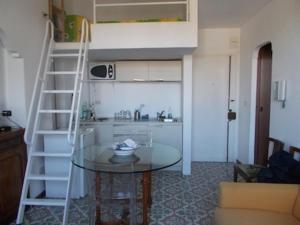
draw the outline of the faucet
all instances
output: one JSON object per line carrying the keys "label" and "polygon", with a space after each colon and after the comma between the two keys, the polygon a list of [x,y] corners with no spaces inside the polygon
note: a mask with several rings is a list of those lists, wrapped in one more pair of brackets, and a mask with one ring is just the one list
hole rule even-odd
{"label": "faucet", "polygon": [[157,112],[157,120],[161,121],[165,118],[164,113],[166,111],[162,110],[164,111],[159,112],[161,113]]}

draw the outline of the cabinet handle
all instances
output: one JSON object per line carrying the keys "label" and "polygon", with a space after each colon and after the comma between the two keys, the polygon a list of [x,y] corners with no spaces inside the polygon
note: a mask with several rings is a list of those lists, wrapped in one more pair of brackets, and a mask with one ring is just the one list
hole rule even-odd
{"label": "cabinet handle", "polygon": [[144,82],[145,80],[146,79],[142,79],[134,78],[133,81],[140,82]]}
{"label": "cabinet handle", "polygon": [[151,127],[163,128],[163,125],[152,125]]}
{"label": "cabinet handle", "polygon": [[129,125],[123,124],[113,124],[113,127],[122,127],[127,126]]}

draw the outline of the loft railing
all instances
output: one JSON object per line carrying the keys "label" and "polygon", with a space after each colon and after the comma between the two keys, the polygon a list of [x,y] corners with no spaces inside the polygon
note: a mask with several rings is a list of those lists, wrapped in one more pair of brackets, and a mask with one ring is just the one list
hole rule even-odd
{"label": "loft railing", "polygon": [[[74,145],[75,145],[75,143],[78,131],[79,123],[79,113],[81,101],[82,92],[82,88],[84,80],[83,80],[86,69],[87,56],[89,40],[89,24],[87,20],[83,18],[82,24],[82,28],[80,45],[78,55],[78,59],[76,71],[75,83],[75,87],[73,93],[73,98],[78,98],[77,101],[72,101],[71,111],[71,115],[69,119],[68,140],[69,144]],[[74,134],[75,135],[72,135],[72,130],[74,115],[75,115]],[[79,85],[78,87],[78,83],[79,81]]]}
{"label": "loft railing", "polygon": [[121,3],[123,2],[117,3],[97,3],[97,0],[94,0],[93,3],[93,20],[95,25],[97,22],[97,9],[101,7],[120,7],[133,6],[131,7],[140,6],[154,6],[173,5],[185,5],[186,7],[186,21],[189,21],[190,17],[189,13],[190,9],[190,0],[166,1],[156,1],[150,2],[152,1],[146,2],[133,2]]}
{"label": "loft railing", "polygon": [[[33,127],[32,125],[34,124],[33,119],[34,119],[33,114],[33,109],[34,109],[38,108],[34,106],[36,106],[39,95],[37,93],[38,89],[39,91],[43,82],[43,76],[44,74],[42,72],[47,59],[48,59],[51,50],[53,45],[54,39],[54,26],[52,22],[53,21],[47,20],[46,25],[46,31],[44,37],[40,60],[37,71],[36,79],[35,81],[33,93],[29,109],[28,117],[27,121],[26,130],[24,136],[24,140],[27,145],[31,146],[32,144],[32,135]],[[29,138],[30,133],[31,134],[31,138]]]}

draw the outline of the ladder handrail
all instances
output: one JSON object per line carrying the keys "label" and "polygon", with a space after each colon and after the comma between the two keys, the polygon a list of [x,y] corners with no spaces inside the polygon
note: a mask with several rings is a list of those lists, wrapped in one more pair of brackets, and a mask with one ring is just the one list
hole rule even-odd
{"label": "ladder handrail", "polygon": [[[36,197],[28,198],[28,193],[32,177],[35,173],[33,166],[34,161],[33,157],[37,155],[32,154],[34,153],[41,152],[38,140],[40,134],[46,135],[48,134],[60,134],[64,135],[71,147],[70,158],[75,150],[79,126],[79,110],[81,102],[82,90],[87,61],[89,38],[89,24],[85,18],[82,22],[82,29],[79,52],[73,55],[78,57],[76,61],[76,69],[74,79],[74,87],[71,93],[73,93],[71,108],[68,112],[70,115],[67,133],[60,133],[54,126],[51,133],[44,132],[43,124],[41,124],[41,113],[50,113],[55,115],[59,107],[52,110],[44,110],[45,93],[48,88],[48,82],[55,82],[55,76],[52,80],[49,76],[53,70],[52,66],[54,54],[53,55],[55,41],[54,40],[54,28],[53,23],[49,20],[47,21],[40,61],[38,67],[34,88],[29,111],[29,117],[27,123],[27,129],[24,138],[29,146],[28,162],[27,163],[17,219],[17,224],[22,224],[24,217],[25,206],[30,205],[39,204],[42,202],[37,200],[32,204],[32,200]],[[65,198],[57,206],[64,206],[63,225],[67,225],[70,198],[73,166],[71,159],[67,162],[69,163],[68,176],[63,178],[67,181],[67,190]],[[50,199],[43,202],[41,205],[52,205]],[[44,181],[43,177],[38,177],[37,181]],[[46,154],[38,156],[46,157],[44,159],[51,156]],[[59,74],[63,75],[66,73],[62,70]],[[47,172],[45,170],[43,175],[47,176]],[[60,180],[60,177],[53,177],[57,180]],[[54,88],[53,93],[56,94],[55,90],[59,90]],[[54,157],[61,157],[59,154]],[[34,116],[36,112],[37,116],[35,118]],[[44,149],[44,153],[47,153]]]}
{"label": "ladder handrail", "polygon": [[[26,128],[24,136],[24,140],[27,145],[31,146],[32,144],[32,138],[29,140],[30,129],[29,129],[32,125],[31,120],[32,122],[33,109],[36,99],[38,95],[36,94],[38,87],[42,84],[40,83],[42,80],[41,75],[42,65],[44,65],[45,58],[45,52],[48,45],[49,48],[49,44],[54,38],[54,26],[51,20],[47,20],[46,25],[46,29],[43,41],[43,47],[41,53],[39,65],[37,71],[35,83],[30,105],[29,110]],[[50,33],[50,38],[49,36]]]}
{"label": "ladder handrail", "polygon": [[[73,97],[71,109],[71,112],[69,120],[68,137],[68,141],[71,146],[75,145],[78,130],[79,120],[79,112],[81,96],[81,92],[84,73],[85,69],[87,52],[88,45],[89,29],[89,25],[87,19],[83,19],[82,22],[81,31],[81,37],[77,64],[75,80],[74,88],[73,93]],[[76,111],[76,115],[75,120],[73,138],[72,140],[72,130],[74,115],[74,111]],[[77,100],[76,110],[75,109],[75,100]],[[78,86],[78,82],[80,82],[79,87]],[[80,78],[79,76],[80,73]],[[77,95],[78,92],[78,97]]]}

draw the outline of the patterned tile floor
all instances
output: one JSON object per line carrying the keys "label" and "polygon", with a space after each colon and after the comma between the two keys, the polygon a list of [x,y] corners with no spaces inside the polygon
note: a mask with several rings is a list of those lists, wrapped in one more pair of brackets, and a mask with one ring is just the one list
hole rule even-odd
{"label": "patterned tile floor", "polygon": [[[151,208],[150,225],[212,225],[212,219],[214,214],[214,210],[217,204],[218,188],[218,184],[222,181],[231,181],[233,174],[233,164],[219,163],[198,162],[192,164],[192,176],[182,176],[181,173],[172,171],[159,171],[153,173],[152,196],[153,203]],[[61,208],[33,207],[25,213],[25,217],[24,224],[29,225],[59,225],[62,218],[62,212]],[[70,207],[69,222],[70,225],[84,225],[89,224],[89,218],[87,213],[89,208],[89,200],[85,199],[73,200]]]}

